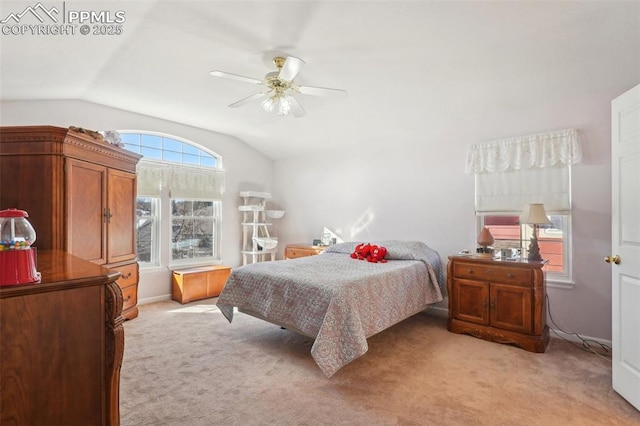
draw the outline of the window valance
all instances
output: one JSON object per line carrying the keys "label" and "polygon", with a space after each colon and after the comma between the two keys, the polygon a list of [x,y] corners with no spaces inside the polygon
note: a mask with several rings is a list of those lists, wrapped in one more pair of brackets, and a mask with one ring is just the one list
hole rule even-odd
{"label": "window valance", "polygon": [[221,199],[224,191],[224,181],[225,175],[223,171],[210,169],[202,169],[185,167],[175,168],[171,168],[170,189],[172,198],[182,197],[212,199],[216,200]]}
{"label": "window valance", "polygon": [[165,172],[168,166],[153,163],[145,160],[141,160],[136,167],[137,175],[137,191],[139,196],[149,196],[156,197],[161,195],[162,189],[168,187],[167,183],[168,173]]}
{"label": "window valance", "polygon": [[514,170],[532,169],[571,165],[581,161],[582,155],[577,129],[566,129],[491,141],[475,144],[468,148],[465,169],[465,173],[493,173]]}
{"label": "window valance", "polygon": [[142,160],[137,166],[138,196],[159,196],[164,189],[170,191],[171,197],[182,197],[212,199],[221,199],[225,189],[225,171],[180,165],[170,165]]}

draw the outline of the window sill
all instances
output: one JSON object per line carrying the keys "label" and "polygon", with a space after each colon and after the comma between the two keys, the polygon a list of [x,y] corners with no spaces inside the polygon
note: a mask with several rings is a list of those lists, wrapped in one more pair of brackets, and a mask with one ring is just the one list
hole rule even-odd
{"label": "window sill", "polygon": [[554,288],[566,290],[571,290],[575,287],[575,282],[566,280],[554,279],[547,279],[546,282],[546,287],[549,288]]}
{"label": "window sill", "polygon": [[215,265],[221,265],[223,264],[221,260],[214,260],[208,259],[210,260],[206,260],[198,262],[178,263],[171,264],[166,268],[172,271],[176,270],[192,268]]}
{"label": "window sill", "polygon": [[167,269],[163,267],[158,265],[148,265],[146,266],[140,265],[139,269],[140,273],[150,273],[162,271]]}

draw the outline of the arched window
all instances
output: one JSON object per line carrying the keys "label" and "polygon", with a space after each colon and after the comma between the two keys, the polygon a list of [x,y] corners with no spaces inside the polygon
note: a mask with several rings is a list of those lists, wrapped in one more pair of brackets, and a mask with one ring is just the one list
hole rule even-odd
{"label": "arched window", "polygon": [[220,262],[222,194],[224,190],[224,172],[221,168],[222,161],[220,156],[192,142],[169,135],[136,131],[119,131],[124,148],[144,156],[138,164],[137,233],[137,252],[141,267],[164,266],[183,266],[187,264],[215,263]]}
{"label": "arched window", "polygon": [[166,135],[151,133],[138,133],[120,132],[122,142],[124,143],[126,149],[141,155],[147,160],[151,160],[197,166],[215,168],[220,168],[220,158],[215,154],[191,142]]}

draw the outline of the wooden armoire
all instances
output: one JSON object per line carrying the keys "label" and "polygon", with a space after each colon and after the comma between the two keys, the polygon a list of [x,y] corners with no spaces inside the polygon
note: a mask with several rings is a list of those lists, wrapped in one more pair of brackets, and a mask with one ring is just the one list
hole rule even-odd
{"label": "wooden armoire", "polygon": [[123,293],[123,318],[130,319],[137,317],[138,266],[136,256],[136,166],[141,156],[104,141],[94,133],[79,129],[48,126],[27,126],[23,127],[0,127],[0,209],[15,208],[27,211],[29,220],[36,232],[35,247],[40,250],[61,250],[121,273],[117,282]]}

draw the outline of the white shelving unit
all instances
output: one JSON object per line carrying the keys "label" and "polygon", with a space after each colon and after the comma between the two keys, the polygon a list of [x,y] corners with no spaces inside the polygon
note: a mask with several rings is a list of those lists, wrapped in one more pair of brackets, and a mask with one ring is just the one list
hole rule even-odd
{"label": "white shelving unit", "polygon": [[277,245],[277,238],[270,235],[268,227],[273,224],[266,222],[266,218],[281,218],[285,211],[269,210],[266,209],[266,201],[271,198],[271,194],[264,192],[244,191],[239,194],[243,201],[243,205],[239,206],[239,211],[243,212],[242,224],[243,232],[243,242],[241,252],[243,256],[243,265],[260,262],[268,260],[275,260]]}

